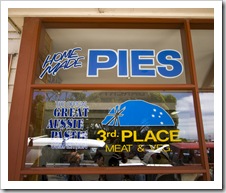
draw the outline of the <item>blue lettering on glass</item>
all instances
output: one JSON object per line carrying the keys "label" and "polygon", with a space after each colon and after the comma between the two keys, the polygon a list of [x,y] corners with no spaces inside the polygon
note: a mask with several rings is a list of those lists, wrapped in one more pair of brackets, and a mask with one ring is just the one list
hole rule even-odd
{"label": "blue lettering on glass", "polygon": [[82,67],[82,63],[83,62],[79,61],[85,58],[84,56],[79,56],[77,52],[83,50],[79,47],[78,47],[71,49],[63,51],[64,52],[58,52],[52,55],[48,55],[45,60],[42,66],[43,70],[44,69],[42,73],[40,74],[39,78],[42,79],[46,73],[55,76],[57,72],[61,69],[68,70],[66,69]]}
{"label": "blue lettering on glass", "polygon": [[128,50],[119,50],[118,53],[118,63],[121,64],[116,67],[118,67],[118,71],[117,73],[118,77],[128,77]]}
{"label": "blue lettering on glass", "polygon": [[60,131],[51,131],[51,138],[62,138],[62,132]]}
{"label": "blue lettering on glass", "polygon": [[161,107],[158,106],[154,104],[152,104],[142,100],[129,100],[125,102],[112,108],[102,122],[102,125],[115,126],[168,126],[175,126],[175,124],[173,120],[169,114]]}
{"label": "blue lettering on glass", "polygon": [[[87,73],[89,77],[98,77],[99,68],[100,69],[104,70],[108,69],[111,69],[115,67],[117,62],[117,53],[113,50],[107,50],[109,49],[103,50],[97,50],[93,49],[88,51],[88,59],[87,63],[88,63],[87,69]],[[107,57],[107,60],[103,60],[104,58],[106,59]]]}
{"label": "blue lettering on glass", "polygon": [[[54,118],[49,119],[47,125],[46,124],[46,129],[51,130],[51,138],[61,138],[62,140],[61,144],[55,143],[57,144],[52,145],[51,148],[56,149],[75,149],[73,148],[87,149],[86,145],[83,145],[79,147],[78,146],[74,146],[70,144],[70,139],[88,139],[88,130],[84,130],[84,118],[88,118],[89,108],[89,106],[87,106],[87,101],[55,101],[57,107],[53,109],[53,114]],[[58,61],[58,56],[56,57]]]}
{"label": "blue lettering on glass", "polygon": [[[181,55],[178,51],[170,49],[166,50],[162,50],[158,52],[156,57],[155,54],[155,50],[134,49],[130,51],[130,64],[128,58],[128,50],[124,49],[120,49],[116,52],[115,50],[107,49],[90,49],[88,52],[87,73],[87,77],[99,77],[99,70],[108,70],[113,68],[117,66],[117,77],[129,77],[129,71],[131,77],[156,77],[158,73],[161,76],[165,78],[175,78],[181,75],[183,71],[183,66],[180,60],[182,59]],[[155,57],[157,61],[160,66],[155,66]],[[104,58],[106,60],[99,60]]]}
{"label": "blue lettering on glass", "polygon": [[46,129],[83,129],[84,127],[84,119],[49,119],[47,124]]}
{"label": "blue lettering on glass", "polygon": [[[155,54],[154,50],[131,50],[131,76],[134,77],[156,77],[156,73],[155,69],[150,69],[150,67],[150,66],[154,66],[154,59],[150,57],[154,57],[155,55]],[[149,67],[149,68],[145,68],[145,66],[148,67]]]}
{"label": "blue lettering on glass", "polygon": [[84,118],[88,117],[89,108],[87,107],[82,107],[84,108],[78,107],[80,108],[55,108],[53,111],[53,115],[56,117],[70,117],[77,118],[86,117]]}
{"label": "blue lettering on glass", "polygon": [[162,65],[163,66],[158,66],[157,69],[158,73],[163,77],[170,78],[174,78],[180,75],[183,71],[183,66],[179,60],[182,59],[182,58],[179,52],[175,50],[163,50],[157,54],[157,59],[158,63]]}

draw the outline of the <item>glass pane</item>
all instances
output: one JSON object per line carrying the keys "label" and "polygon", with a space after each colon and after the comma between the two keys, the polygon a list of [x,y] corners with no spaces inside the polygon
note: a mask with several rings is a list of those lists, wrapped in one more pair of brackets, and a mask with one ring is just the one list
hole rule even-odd
{"label": "glass pane", "polygon": [[[205,140],[209,142],[214,144],[214,93],[201,93],[199,94],[201,103],[202,116],[204,128]],[[207,151],[208,155],[208,159],[210,166],[211,169],[214,170],[214,148],[208,148]]]}
{"label": "glass pane", "polygon": [[207,141],[214,141],[214,93],[200,93],[199,96],[200,96],[201,108],[202,112],[202,116],[204,127],[204,131],[205,137]]}
{"label": "glass pane", "polygon": [[[187,92],[178,92],[132,91],[59,91],[34,91],[31,113],[27,152],[25,167],[93,167],[112,166],[116,167],[139,166],[145,167],[162,165],[170,167],[183,164],[174,161],[174,153],[182,150],[174,147],[174,144],[197,143],[197,136],[194,112],[193,98],[191,93]],[[197,163],[192,161],[186,164]]]}
{"label": "glass pane", "polygon": [[197,74],[198,81],[198,85],[200,89],[214,88],[214,30],[191,30],[192,37],[192,41],[194,52],[195,61]]}
{"label": "glass pane", "polygon": [[186,82],[184,67],[182,47],[180,34],[180,30],[176,29],[47,29],[43,34],[41,39],[40,46],[39,61],[37,66],[35,83],[47,84],[51,83],[70,84],[129,84],[185,84]]}

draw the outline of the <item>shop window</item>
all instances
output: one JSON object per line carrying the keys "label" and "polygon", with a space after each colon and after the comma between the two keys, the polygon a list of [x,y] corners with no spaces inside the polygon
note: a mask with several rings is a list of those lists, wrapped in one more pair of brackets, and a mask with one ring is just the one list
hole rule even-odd
{"label": "shop window", "polygon": [[[208,142],[214,143],[214,30],[210,29],[193,29],[191,31],[193,48],[198,85],[199,91],[200,91],[199,95],[202,115],[203,124],[205,141]],[[207,149],[208,156],[208,160],[210,164],[210,169],[214,168],[212,164],[214,159],[214,149],[209,150]]]}
{"label": "shop window", "polygon": [[35,83],[66,84],[144,84],[185,84],[186,80],[180,30],[178,29],[47,29],[43,33],[40,46],[41,50],[36,75]]}
{"label": "shop window", "polygon": [[192,41],[194,53],[195,64],[197,75],[198,85],[199,89],[204,90],[208,89],[209,90],[213,90],[214,88],[214,30],[191,30],[192,37]]}
{"label": "shop window", "polygon": [[202,112],[202,116],[204,128],[205,140],[208,141],[214,141],[214,93],[209,93],[201,92],[200,94],[201,108]]}
{"label": "shop window", "polygon": [[[91,167],[114,166],[118,167],[137,166],[143,167],[156,166],[165,166],[169,167],[182,165],[185,163],[179,162],[175,162],[175,157],[174,144],[185,144],[198,143],[197,131],[195,122],[194,107],[191,92],[176,92],[140,91],[70,91],[66,90],[42,91],[38,90],[33,93],[30,127],[29,130],[27,153],[25,167],[46,167],[50,168],[57,167]],[[201,164],[199,155],[199,162],[197,155],[187,151],[184,160],[188,158],[186,164]],[[199,152],[199,147],[195,150]]]}

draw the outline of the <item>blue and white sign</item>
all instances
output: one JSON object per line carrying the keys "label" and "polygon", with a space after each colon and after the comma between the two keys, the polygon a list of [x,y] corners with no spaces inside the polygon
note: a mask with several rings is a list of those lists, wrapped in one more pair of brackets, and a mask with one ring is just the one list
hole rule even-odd
{"label": "blue and white sign", "polygon": [[[87,72],[86,77],[99,77],[99,71],[108,71],[114,68],[117,68],[117,77],[148,77],[153,78],[159,76],[165,78],[175,78],[180,76],[183,72],[182,58],[181,54],[177,50],[169,49],[165,49],[160,51],[156,54],[154,49],[120,49],[116,51],[112,49],[89,49],[87,56]],[[75,47],[75,48],[56,53],[47,56],[42,66],[43,70],[39,77],[41,79],[47,74],[55,76],[60,69],[65,70],[72,68],[81,68],[83,63],[79,60],[83,60],[86,58],[83,56],[79,56],[78,52],[83,50],[79,47]]]}
{"label": "blue and white sign", "polygon": [[154,104],[152,104],[142,100],[128,100],[128,101],[116,106],[110,110],[108,114],[102,122],[102,125],[115,126],[123,126],[127,127],[132,126],[175,126],[175,124],[173,120],[169,114],[161,107],[158,106]]}
{"label": "blue and white sign", "polygon": [[[181,75],[183,71],[183,66],[180,60],[182,59],[181,55],[178,51],[170,49],[160,51],[155,55],[155,50],[151,49],[150,50],[146,49],[147,50],[141,49],[133,49],[129,51],[126,49],[121,49],[116,52],[115,50],[107,49],[91,49],[88,51],[87,70],[87,77],[98,77],[99,70],[108,70],[117,67],[117,77],[156,77],[157,74],[165,78],[175,78]],[[158,64],[157,66],[155,63],[155,56]]]}
{"label": "blue and white sign", "polygon": [[44,69],[42,73],[40,74],[39,78],[42,79],[46,73],[50,75],[55,76],[56,74],[60,69],[67,70],[71,68],[75,68],[82,67],[82,63],[83,62],[79,61],[86,58],[83,56],[78,56],[80,55],[76,52],[83,50],[79,47],[75,47],[75,48],[63,51],[64,52],[58,52],[53,54],[52,56],[50,55],[47,56],[42,66],[43,70]]}

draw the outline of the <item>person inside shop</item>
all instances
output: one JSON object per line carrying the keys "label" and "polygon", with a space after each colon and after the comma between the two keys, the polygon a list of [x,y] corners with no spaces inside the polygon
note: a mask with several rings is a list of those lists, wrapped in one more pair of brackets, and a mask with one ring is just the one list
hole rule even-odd
{"label": "person inside shop", "polygon": [[[70,163],[69,167],[78,167],[80,166],[81,158],[80,154],[79,153],[75,151],[76,152],[71,152],[70,156],[69,157],[68,162]],[[69,175],[68,177],[68,181],[82,181],[82,177],[80,175],[76,174],[77,175]]]}
{"label": "person inside shop", "polygon": [[[108,165],[110,167],[119,167],[119,160],[121,160],[121,158],[118,154],[114,153],[110,159],[109,158]],[[106,175],[106,180],[109,181],[120,181],[124,180],[124,175],[118,174],[110,174]]]}
{"label": "person inside shop", "polygon": [[[104,163],[105,159],[103,155],[100,151],[97,150],[96,154],[95,154],[94,158],[95,164],[96,162],[99,167],[104,167]],[[106,180],[106,175],[104,174],[100,174],[98,180],[99,181],[106,181],[107,179]]]}

